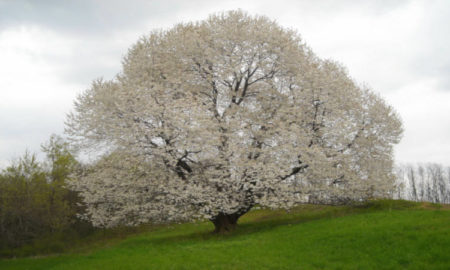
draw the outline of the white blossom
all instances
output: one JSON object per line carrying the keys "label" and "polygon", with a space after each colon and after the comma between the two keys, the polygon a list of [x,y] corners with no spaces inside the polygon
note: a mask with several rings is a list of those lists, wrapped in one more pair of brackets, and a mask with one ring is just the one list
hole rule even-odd
{"label": "white blossom", "polygon": [[110,152],[92,170],[72,181],[73,188],[81,192],[93,223],[98,226],[131,225],[149,221],[186,220],[209,217],[216,224],[225,217],[235,217],[229,222],[235,224],[237,218],[256,204],[274,208],[288,208],[309,196],[317,199],[338,198],[355,199],[386,195],[392,189],[392,146],[398,142],[402,132],[401,123],[393,109],[369,89],[357,85],[342,66],[335,62],[318,58],[303,42],[297,33],[283,28],[265,17],[251,17],[240,10],[210,16],[206,21],[180,24],[166,31],[154,32],[138,41],[129,51],[123,62],[123,71],[110,81],[98,80],[75,101],[75,111],[68,116],[66,132],[83,148],[103,146]]}

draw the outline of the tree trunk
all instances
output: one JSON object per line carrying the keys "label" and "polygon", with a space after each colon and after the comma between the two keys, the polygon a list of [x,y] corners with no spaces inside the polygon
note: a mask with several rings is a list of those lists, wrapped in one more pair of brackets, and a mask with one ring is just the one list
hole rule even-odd
{"label": "tree trunk", "polygon": [[221,233],[219,234],[230,232],[234,230],[236,228],[237,224],[237,220],[239,219],[240,215],[236,214],[229,214],[219,213],[217,216],[211,219],[215,227],[214,233]]}
{"label": "tree trunk", "polygon": [[254,204],[250,204],[250,205],[245,206],[236,212],[231,214],[221,213],[211,219],[210,219],[213,223],[215,227],[214,233],[218,233],[220,234],[230,232],[234,230],[236,228],[238,219],[252,208]]}

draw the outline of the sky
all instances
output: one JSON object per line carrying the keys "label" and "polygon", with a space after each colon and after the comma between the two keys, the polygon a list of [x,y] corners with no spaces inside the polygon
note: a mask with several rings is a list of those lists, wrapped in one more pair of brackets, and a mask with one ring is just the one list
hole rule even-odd
{"label": "sky", "polygon": [[426,0],[417,1],[397,0],[362,1],[354,0],[287,1],[282,0],[232,1],[205,1],[201,0],[181,1],[170,0],[158,1],[129,0],[125,1],[107,0],[40,1],[0,0],[0,168],[4,168],[27,151],[40,153],[40,145],[48,140],[51,134],[63,135],[65,115],[72,110],[75,97],[90,86],[92,81],[99,78],[112,79],[121,69],[121,61],[130,46],[142,36],[155,29],[166,29],[178,23],[205,19],[211,13],[237,9],[241,9],[253,15],[264,15],[275,20],[284,27],[297,30],[307,44],[319,57],[336,60],[346,66],[351,77],[359,83],[369,86],[395,108],[403,122],[405,131],[402,141],[395,148],[395,159],[397,163],[423,163],[432,162],[450,166],[450,37],[448,27],[450,23],[450,1]]}

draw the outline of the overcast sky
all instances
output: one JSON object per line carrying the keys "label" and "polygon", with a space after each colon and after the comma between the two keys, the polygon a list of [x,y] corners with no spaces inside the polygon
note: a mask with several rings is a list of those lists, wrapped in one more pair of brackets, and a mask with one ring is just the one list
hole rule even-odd
{"label": "overcast sky", "polygon": [[393,0],[369,1],[348,0],[298,1],[200,1],[142,1],[137,0],[117,1],[108,0],[38,1],[0,0],[0,168],[5,166],[28,150],[39,153],[41,144],[46,141],[52,133],[63,134],[65,116],[72,108],[73,101],[77,94],[89,87],[92,80],[101,77],[109,80],[120,71],[122,58],[130,47],[138,38],[154,29],[168,28],[179,22],[205,19],[211,13],[240,8],[252,14],[265,15],[276,20],[283,26],[296,29],[307,43],[319,57],[336,59],[347,67],[351,76],[358,82],[369,85],[395,107],[403,120],[405,131],[402,141],[395,149],[397,163],[435,162],[450,166],[450,26],[450,1],[397,1]]}

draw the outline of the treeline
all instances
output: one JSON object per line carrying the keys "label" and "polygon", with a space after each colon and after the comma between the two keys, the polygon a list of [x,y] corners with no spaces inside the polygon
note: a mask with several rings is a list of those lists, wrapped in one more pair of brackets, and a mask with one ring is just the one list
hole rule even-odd
{"label": "treeline", "polygon": [[93,229],[89,224],[78,219],[77,214],[83,211],[80,198],[76,193],[66,188],[65,183],[71,173],[79,168],[79,164],[71,152],[67,143],[57,136],[52,136],[46,144],[41,146],[46,155],[46,160],[38,161],[35,154],[26,153],[12,164],[0,173],[0,255],[9,256],[8,251],[31,244],[35,241],[47,237],[52,237],[76,233],[82,233]]}
{"label": "treeline", "polygon": [[438,164],[424,164],[414,165],[409,164],[397,166],[396,171],[398,181],[397,189],[394,195],[395,198],[397,198],[414,201],[424,201],[436,203],[441,203],[450,204],[450,167],[445,167]]}
{"label": "treeline", "polygon": [[[87,168],[82,166],[76,159],[67,142],[58,136],[53,136],[41,147],[46,157],[43,161],[38,161],[35,154],[26,153],[0,172],[0,256],[8,256],[27,255],[58,252],[63,250],[60,245],[70,246],[73,241],[77,241],[98,231],[88,222],[80,219],[79,215],[85,213],[82,201],[78,194],[65,186],[70,176],[76,175]],[[417,201],[425,201],[437,203],[450,203],[450,167],[446,167],[436,164],[426,164],[422,165],[404,165],[396,167],[397,183],[393,198]],[[315,203],[324,203],[323,195],[317,187],[304,202]],[[330,201],[325,203],[340,204],[348,201],[334,201],[334,196],[323,190]],[[120,228],[119,234],[130,232],[131,229]],[[20,252],[20,248],[28,248],[28,251]],[[341,193],[336,199],[343,200]],[[356,200],[347,196],[343,199]]]}

